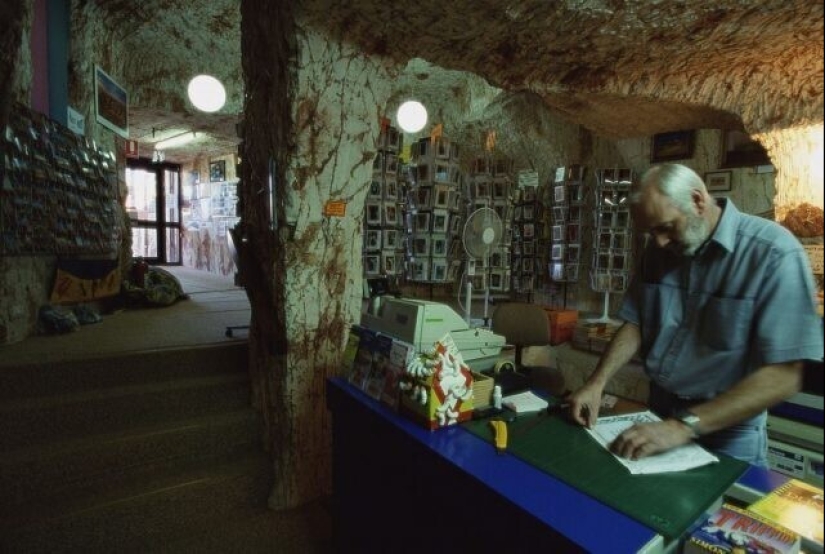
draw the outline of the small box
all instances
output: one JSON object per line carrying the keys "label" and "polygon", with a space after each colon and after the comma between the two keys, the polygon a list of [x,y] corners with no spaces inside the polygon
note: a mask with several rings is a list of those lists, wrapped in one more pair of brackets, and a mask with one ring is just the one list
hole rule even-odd
{"label": "small box", "polygon": [[[452,338],[448,335],[438,342],[433,353],[421,356],[421,362],[418,367],[426,366],[432,369],[431,375],[424,377],[412,377],[408,366],[400,397],[399,411],[414,421],[432,430],[470,420],[474,408],[473,393],[474,395],[473,374],[456,350]],[[415,359],[410,365],[416,365]]]}
{"label": "small box", "polygon": [[473,404],[475,409],[485,408],[491,405],[491,401],[494,384],[494,379],[490,376],[476,372],[472,372],[473,382]]}
{"label": "small box", "polygon": [[572,340],[574,331],[578,320],[578,310],[568,310],[545,307],[550,324],[550,334],[549,341],[551,345],[557,345]]}

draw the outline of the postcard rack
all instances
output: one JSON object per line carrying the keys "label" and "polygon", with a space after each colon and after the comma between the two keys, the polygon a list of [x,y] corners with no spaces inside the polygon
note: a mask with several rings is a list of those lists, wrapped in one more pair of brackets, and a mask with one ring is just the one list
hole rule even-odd
{"label": "postcard rack", "polygon": [[50,254],[72,257],[112,258],[117,256],[121,238],[119,210],[117,196],[117,175],[114,154],[102,148],[43,115],[19,104],[12,109],[0,145],[2,160],[0,166],[0,256]]}

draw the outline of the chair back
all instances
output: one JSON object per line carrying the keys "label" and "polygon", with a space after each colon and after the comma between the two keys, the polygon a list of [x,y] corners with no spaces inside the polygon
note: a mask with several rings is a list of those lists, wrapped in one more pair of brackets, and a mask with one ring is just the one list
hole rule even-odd
{"label": "chair back", "polygon": [[492,331],[503,336],[508,344],[515,346],[517,367],[521,367],[521,349],[525,346],[542,346],[550,344],[550,323],[547,314],[543,308],[535,304],[523,302],[508,302],[498,304],[492,315]]}

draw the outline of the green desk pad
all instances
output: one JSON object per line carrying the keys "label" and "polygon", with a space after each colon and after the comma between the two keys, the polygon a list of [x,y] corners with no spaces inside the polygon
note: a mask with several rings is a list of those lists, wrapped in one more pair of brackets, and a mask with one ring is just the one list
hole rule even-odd
{"label": "green desk pad", "polygon": [[[667,539],[677,539],[746,471],[747,463],[718,453],[719,462],[686,471],[648,475],[633,475],[580,426],[559,415],[541,414],[522,415],[508,423],[508,442],[507,451],[569,485],[649,527]],[[493,444],[493,432],[489,422],[496,417],[465,422],[462,427]]]}

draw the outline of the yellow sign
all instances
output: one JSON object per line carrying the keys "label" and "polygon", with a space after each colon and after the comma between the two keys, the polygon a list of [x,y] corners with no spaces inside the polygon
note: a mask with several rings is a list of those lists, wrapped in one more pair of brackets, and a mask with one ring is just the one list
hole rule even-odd
{"label": "yellow sign", "polygon": [[323,211],[323,215],[329,217],[344,217],[346,212],[346,205],[347,205],[345,201],[338,201],[328,200],[325,205]]}

